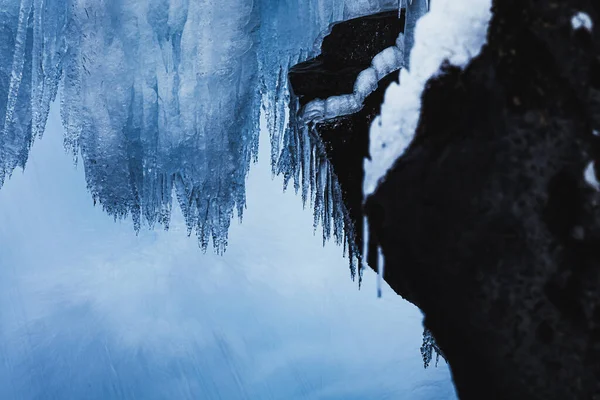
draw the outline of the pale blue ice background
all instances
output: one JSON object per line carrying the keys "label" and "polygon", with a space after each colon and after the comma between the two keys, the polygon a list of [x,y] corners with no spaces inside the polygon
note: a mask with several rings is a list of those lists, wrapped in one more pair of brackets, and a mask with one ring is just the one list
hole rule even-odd
{"label": "pale blue ice background", "polygon": [[422,338],[421,312],[385,288],[382,300],[376,297],[374,273],[366,272],[362,291],[352,281],[341,249],[330,242],[323,248],[320,235],[313,236],[312,211],[302,209],[300,198],[292,192],[282,193],[281,178],[271,179],[268,134],[262,133],[259,162],[251,170],[247,186],[247,210],[242,224],[232,223],[227,253],[221,257],[210,251],[203,255],[194,236],[187,238],[181,214],[175,205],[171,231],[143,229],[136,237],[130,221],[116,223],[99,208],[93,206],[81,167],[77,170],[62,148],[62,131],[57,107],[53,107],[44,138],[35,144],[24,173],[17,169],[0,192],[0,400],[56,399],[60,400],[155,399],[287,399],[382,399],[439,400],[456,399],[446,364],[424,371],[419,351]]}

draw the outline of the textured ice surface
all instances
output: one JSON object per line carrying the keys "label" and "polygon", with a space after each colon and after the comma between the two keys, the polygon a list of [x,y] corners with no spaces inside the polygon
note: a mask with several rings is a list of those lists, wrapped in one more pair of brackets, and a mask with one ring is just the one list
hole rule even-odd
{"label": "textured ice surface", "polygon": [[386,92],[380,116],[373,121],[370,133],[370,150],[371,160],[365,160],[365,171],[364,192],[366,197],[375,190],[379,181],[393,164],[402,154],[413,138],[419,119],[421,104],[421,96],[427,81],[438,73],[443,62],[447,61],[452,65],[463,68],[468,65],[471,59],[477,56],[486,42],[488,24],[491,17],[491,0],[473,0],[466,2],[450,0],[437,0],[431,3],[431,10],[416,22],[414,46],[410,52],[410,68],[400,70],[400,84],[392,83]]}
{"label": "textured ice surface", "polygon": [[173,192],[183,212],[189,232],[195,231],[203,249],[212,241],[217,251],[223,251],[227,242],[227,231],[235,209],[241,218],[245,203],[245,181],[251,161],[256,156],[260,105],[264,104],[274,145],[272,155],[274,169],[278,169],[287,104],[287,67],[317,52],[315,44],[333,22],[395,7],[395,0],[243,0],[209,1],[155,0],[133,1],[105,0],[0,0],[0,186],[17,166],[24,167],[34,138],[43,132],[50,103],[61,87],[61,115],[65,128],[65,145],[85,168],[87,185],[95,201],[116,218],[132,217],[137,230],[144,224],[169,226]]}

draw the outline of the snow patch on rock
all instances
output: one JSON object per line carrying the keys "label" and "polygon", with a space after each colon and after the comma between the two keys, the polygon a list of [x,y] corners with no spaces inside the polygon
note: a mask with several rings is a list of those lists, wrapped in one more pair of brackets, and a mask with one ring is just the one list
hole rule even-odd
{"label": "snow patch on rock", "polygon": [[403,153],[412,140],[418,123],[421,106],[421,98],[425,85],[430,78],[437,75],[443,62],[447,60],[452,65],[465,69],[470,60],[478,55],[486,42],[489,22],[491,18],[491,0],[473,0],[465,3],[453,0],[439,0],[432,3],[430,11],[417,22],[415,33],[415,42],[410,55],[410,68],[400,70],[400,84],[392,83],[386,92],[380,116],[376,118],[371,127],[370,136],[370,152],[371,160],[365,160],[365,179],[363,184],[365,197],[373,193],[381,179]]}

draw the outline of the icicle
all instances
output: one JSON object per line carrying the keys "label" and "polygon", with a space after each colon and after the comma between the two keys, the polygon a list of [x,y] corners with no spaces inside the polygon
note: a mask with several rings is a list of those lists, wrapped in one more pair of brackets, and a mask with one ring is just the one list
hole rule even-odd
{"label": "icicle", "polygon": [[44,0],[37,0],[33,10],[33,39],[32,62],[31,104],[32,108],[32,139],[43,133],[44,125],[43,109],[44,88],[45,84],[42,63],[40,59],[42,56],[44,39],[42,26],[43,22],[43,8]]}
{"label": "icicle", "polygon": [[395,46],[388,47],[379,53],[373,58],[370,66],[358,74],[353,87],[353,93],[332,96],[324,100],[316,99],[305,105],[300,111],[300,120],[306,124],[313,124],[338,117],[355,113],[361,110],[365,99],[377,89],[379,81],[392,72],[397,71],[403,66],[404,60],[404,44],[403,40],[397,40]]}
{"label": "icicle", "polygon": [[377,286],[377,294],[378,298],[382,298],[382,288],[384,277],[385,272],[385,268],[383,254],[381,250],[381,247],[378,246],[377,250],[378,254],[378,265]]}
{"label": "icicle", "polygon": [[317,167],[316,146],[311,144],[310,175],[309,173],[310,183],[310,197],[311,201],[310,206],[314,208],[316,204],[316,179],[317,171],[316,173]]}
{"label": "icicle", "polygon": [[593,27],[593,22],[589,14],[580,11],[572,17],[571,22],[572,28],[575,30],[582,29],[582,28],[590,32],[592,31]]}
{"label": "icicle", "polygon": [[308,131],[305,131],[303,136],[301,153],[301,157],[302,181],[301,189],[302,195],[302,202],[304,207],[306,207],[309,194],[310,176],[310,171],[311,143],[311,139]]}
{"label": "icicle", "polygon": [[441,0],[435,3],[431,11],[421,19],[417,44],[414,37],[417,20],[428,11],[425,0],[414,0],[407,10],[404,34],[404,48],[405,68],[401,69],[400,84],[393,84],[388,87],[381,109],[381,114],[371,124],[369,136],[369,152],[371,159],[365,159],[364,165],[365,175],[363,182],[364,194],[368,196],[373,193],[387,172],[402,155],[412,141],[418,122],[421,106],[421,97],[427,83],[432,76],[437,73],[445,62],[464,69],[473,57],[477,56],[486,42],[488,26],[491,19],[491,0],[472,0],[470,6],[465,8],[460,2],[449,0]]}
{"label": "icicle", "polygon": [[438,365],[440,358],[446,361],[446,359],[442,351],[437,344],[433,335],[429,329],[424,328],[423,335],[423,340],[422,345],[420,349],[425,369],[429,368],[431,362],[433,358],[434,351],[436,355],[435,363],[435,367],[438,367]]}
{"label": "icicle", "polygon": [[333,189],[333,200],[334,212],[333,216],[334,220],[334,236],[336,244],[341,244],[347,236],[349,241],[353,240],[352,229],[352,225],[347,223],[346,218],[347,213],[344,206],[342,190],[340,186],[337,182],[334,182]]}
{"label": "icicle", "polygon": [[369,235],[369,225],[367,216],[365,215],[363,218],[363,241],[362,256],[361,261],[359,267],[359,273],[360,273],[365,269],[368,267],[367,258],[368,251]]}
{"label": "icicle", "polygon": [[323,226],[324,228],[324,239],[330,240],[329,239],[331,236],[332,221],[334,217],[333,212],[334,208],[333,201],[333,192],[332,188],[333,184],[333,180],[332,176],[333,174],[331,165],[327,164],[327,176],[325,190],[326,201],[325,204],[325,213]]}
{"label": "icicle", "polygon": [[287,107],[281,108],[281,104],[285,102],[285,91],[287,91],[285,73],[284,68],[280,66],[275,88],[274,93],[268,93],[265,95],[269,98],[274,95],[274,98],[265,105],[268,127],[270,133],[271,149],[271,161],[272,175],[274,176],[277,172],[277,164],[282,147],[282,137],[284,132],[285,114]]}
{"label": "icicle", "polygon": [[404,62],[403,64],[406,69],[410,69],[410,56],[414,43],[415,28],[418,20],[428,12],[428,0],[410,0],[406,10],[406,14],[404,32]]}

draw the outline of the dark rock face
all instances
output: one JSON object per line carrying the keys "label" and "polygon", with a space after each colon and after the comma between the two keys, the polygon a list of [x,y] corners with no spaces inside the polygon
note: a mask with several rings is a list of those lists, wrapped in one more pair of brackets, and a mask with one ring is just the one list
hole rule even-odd
{"label": "dark rock face", "polygon": [[[437,79],[430,81],[424,94],[421,118],[415,139],[367,204],[368,218],[386,259],[385,279],[396,292],[423,309],[427,324],[451,365],[460,399],[600,399],[600,195],[584,181],[584,169],[593,159],[599,160],[599,139],[591,133],[600,129],[600,3],[585,0],[571,1],[496,0],[487,46],[465,71],[450,67]],[[594,22],[593,32],[572,29],[570,20],[579,10],[588,13]]]}

